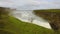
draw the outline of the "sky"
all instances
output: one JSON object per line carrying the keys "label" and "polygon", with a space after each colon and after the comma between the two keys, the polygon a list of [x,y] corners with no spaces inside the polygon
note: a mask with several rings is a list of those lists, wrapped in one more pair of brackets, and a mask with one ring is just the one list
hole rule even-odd
{"label": "sky", "polygon": [[60,9],[60,0],[0,0],[0,6],[4,7],[15,8],[21,10],[29,10],[42,9],[53,9],[51,8],[55,9],[54,8]]}

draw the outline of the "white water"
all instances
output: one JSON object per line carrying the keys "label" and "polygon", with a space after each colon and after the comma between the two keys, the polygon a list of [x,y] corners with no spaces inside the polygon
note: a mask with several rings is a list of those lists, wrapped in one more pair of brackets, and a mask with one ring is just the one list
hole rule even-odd
{"label": "white water", "polygon": [[17,18],[23,21],[31,23],[31,18],[33,18],[34,19],[32,23],[37,25],[45,27],[51,29],[51,28],[48,22],[39,17],[35,16],[32,12],[32,10],[17,10],[13,12],[13,15]]}

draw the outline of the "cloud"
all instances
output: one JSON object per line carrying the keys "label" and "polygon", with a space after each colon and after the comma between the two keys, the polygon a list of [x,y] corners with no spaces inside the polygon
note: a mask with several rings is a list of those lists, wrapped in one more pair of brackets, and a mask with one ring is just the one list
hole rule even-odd
{"label": "cloud", "polygon": [[40,1],[36,0],[37,1],[33,0],[35,1],[28,1],[30,2],[26,1],[27,3],[21,7],[22,9],[29,10],[40,9],[49,9],[54,8],[52,9],[59,8],[60,8],[59,5],[60,7],[60,1],[58,0],[38,0]]}
{"label": "cloud", "polygon": [[22,10],[29,10],[40,9],[53,8],[60,8],[60,0],[0,0],[0,6],[6,7],[15,8]]}

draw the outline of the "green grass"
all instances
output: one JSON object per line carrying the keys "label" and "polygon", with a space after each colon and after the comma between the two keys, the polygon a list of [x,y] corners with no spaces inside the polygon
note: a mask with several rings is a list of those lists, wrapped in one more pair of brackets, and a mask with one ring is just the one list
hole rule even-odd
{"label": "green grass", "polygon": [[40,10],[33,10],[35,11],[46,12],[60,12],[60,9],[44,9]]}
{"label": "green grass", "polygon": [[[60,15],[60,9],[47,9],[43,10],[35,10],[33,11],[35,15],[36,15],[48,21],[55,20],[56,20],[56,18],[59,19]],[[57,17],[58,17],[59,18],[57,18]],[[59,20],[58,19],[58,21],[59,21]]]}
{"label": "green grass", "polygon": [[7,23],[4,29],[1,30],[3,30],[14,33],[15,34],[53,34],[53,30],[48,29],[37,25],[25,22],[23,22],[13,17],[9,17],[9,18],[8,22],[10,23]]}

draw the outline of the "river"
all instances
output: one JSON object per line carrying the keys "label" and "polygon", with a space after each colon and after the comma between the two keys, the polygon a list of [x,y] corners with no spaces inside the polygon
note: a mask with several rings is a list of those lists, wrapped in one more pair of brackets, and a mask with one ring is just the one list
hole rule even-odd
{"label": "river", "polygon": [[26,22],[31,23],[31,19],[33,19],[33,22],[32,23],[37,25],[45,27],[51,29],[51,28],[48,22],[41,18],[36,16],[36,15],[33,14],[33,10],[17,10],[13,11],[13,16],[21,20]]}

